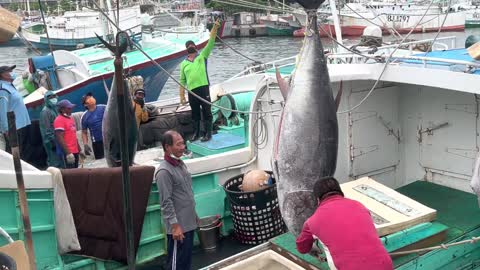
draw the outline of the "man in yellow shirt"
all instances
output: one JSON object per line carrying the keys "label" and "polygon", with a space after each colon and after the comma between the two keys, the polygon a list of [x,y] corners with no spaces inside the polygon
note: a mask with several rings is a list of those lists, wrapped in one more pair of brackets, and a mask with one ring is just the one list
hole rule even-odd
{"label": "man in yellow shirt", "polygon": [[145,91],[142,89],[136,89],[134,93],[133,106],[136,120],[137,128],[138,129],[141,123],[147,122],[148,120],[148,113],[145,106],[145,99],[144,101],[145,95]]}
{"label": "man in yellow shirt", "polygon": [[200,136],[200,129],[201,119],[203,118],[206,133],[201,139],[201,141],[209,141],[212,136],[212,119],[211,106],[191,94],[192,92],[210,102],[211,101],[210,97],[209,82],[207,71],[207,60],[214,46],[216,37],[220,23],[217,19],[210,33],[210,38],[206,46],[201,53],[198,53],[196,44],[192,41],[186,41],[186,46],[188,54],[187,58],[181,63],[180,74],[180,102],[185,105],[185,86],[189,91],[188,95],[190,106],[192,110],[192,116],[194,131],[191,141],[197,140]]}

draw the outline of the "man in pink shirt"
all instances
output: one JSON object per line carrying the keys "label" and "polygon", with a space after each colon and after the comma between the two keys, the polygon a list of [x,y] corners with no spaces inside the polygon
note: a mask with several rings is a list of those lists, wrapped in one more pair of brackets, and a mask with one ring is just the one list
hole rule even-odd
{"label": "man in pink shirt", "polygon": [[56,153],[64,157],[65,164],[65,168],[77,168],[79,160],[79,150],[80,148],[77,140],[75,120],[71,116],[72,110],[75,105],[68,100],[62,100],[56,104],[59,111],[59,115],[55,118],[54,123],[55,134],[58,145],[57,149],[61,152]]}
{"label": "man in pink shirt", "polygon": [[297,250],[301,253],[306,253],[310,252],[314,243],[317,238],[324,248],[330,269],[347,270],[357,269],[380,270],[389,270],[393,269],[393,263],[388,253],[384,247],[378,236],[372,219],[369,210],[359,202],[344,197],[343,193],[337,180],[332,177],[325,177],[318,180],[314,186],[314,195],[318,198],[319,206],[315,212],[304,224],[303,230],[296,240]]}

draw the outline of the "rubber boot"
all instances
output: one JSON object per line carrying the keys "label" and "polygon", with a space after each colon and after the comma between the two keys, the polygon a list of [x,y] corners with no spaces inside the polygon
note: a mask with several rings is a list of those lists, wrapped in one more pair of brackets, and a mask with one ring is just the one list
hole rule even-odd
{"label": "rubber boot", "polygon": [[211,120],[207,120],[206,122],[205,120],[205,134],[201,139],[202,143],[203,142],[209,141],[212,137],[212,122]]}
{"label": "rubber boot", "polygon": [[194,131],[192,137],[190,139],[191,142],[198,140],[200,137],[200,121],[198,120],[193,120],[193,127]]}

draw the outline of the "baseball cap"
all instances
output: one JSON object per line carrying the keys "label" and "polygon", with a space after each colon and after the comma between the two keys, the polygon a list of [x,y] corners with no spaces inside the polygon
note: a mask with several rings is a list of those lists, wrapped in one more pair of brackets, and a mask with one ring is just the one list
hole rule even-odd
{"label": "baseball cap", "polygon": [[0,73],[6,72],[7,71],[9,72],[15,69],[16,67],[16,65],[12,65],[14,66],[0,66]]}
{"label": "baseball cap", "polygon": [[76,105],[71,103],[69,100],[65,99],[63,100],[62,100],[57,103],[57,107],[60,108],[70,108],[70,109],[76,106]]}
{"label": "baseball cap", "polygon": [[190,40],[185,43],[185,47],[187,48],[191,45],[195,45],[196,46],[194,42],[191,40]]}
{"label": "baseball cap", "polygon": [[86,104],[85,103],[88,97],[93,97],[93,94],[90,92],[89,92],[83,96],[82,99],[82,104]]}
{"label": "baseball cap", "polygon": [[136,95],[138,93],[143,93],[145,96],[145,91],[142,89],[138,89],[134,91],[134,95]]}

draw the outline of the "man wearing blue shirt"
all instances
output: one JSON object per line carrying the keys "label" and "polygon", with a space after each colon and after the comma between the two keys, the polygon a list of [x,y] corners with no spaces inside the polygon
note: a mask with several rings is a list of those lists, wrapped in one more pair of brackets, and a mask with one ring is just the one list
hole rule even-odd
{"label": "man wearing blue shirt", "polygon": [[88,136],[87,129],[90,130],[90,133],[92,141],[93,152],[96,159],[100,159],[104,158],[104,151],[102,130],[102,126],[103,118],[106,106],[104,105],[96,105],[96,101],[91,92],[82,97],[82,103],[87,110],[83,115],[81,120],[82,130],[82,139],[84,146],[85,154],[89,155],[92,151],[88,143]]}
{"label": "man wearing blue shirt", "polygon": [[31,123],[27,108],[24,103],[22,95],[16,90],[12,83],[15,79],[15,75],[13,72],[16,66],[0,66],[0,132],[5,136],[7,153],[11,151],[8,135],[8,125],[7,112],[13,111],[15,115],[18,140],[20,148],[20,154],[22,159],[25,159],[28,148],[28,141],[27,137],[28,133],[28,127]]}

